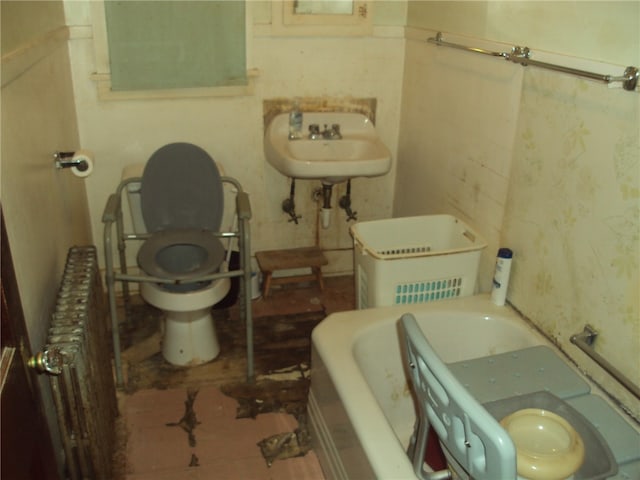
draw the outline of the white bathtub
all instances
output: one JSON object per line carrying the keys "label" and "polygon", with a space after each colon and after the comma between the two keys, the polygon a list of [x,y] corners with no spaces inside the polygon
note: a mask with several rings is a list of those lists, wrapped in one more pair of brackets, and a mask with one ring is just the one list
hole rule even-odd
{"label": "white bathtub", "polygon": [[442,359],[447,363],[496,354],[543,344],[551,344],[508,307],[495,307],[485,294],[422,305],[391,307],[337,313],[329,316],[314,331],[312,337],[312,378],[309,399],[309,416],[314,449],[318,455],[327,479],[416,479],[411,464],[405,452],[415,419],[415,410],[403,368],[398,331],[398,320],[402,313],[411,312]]}

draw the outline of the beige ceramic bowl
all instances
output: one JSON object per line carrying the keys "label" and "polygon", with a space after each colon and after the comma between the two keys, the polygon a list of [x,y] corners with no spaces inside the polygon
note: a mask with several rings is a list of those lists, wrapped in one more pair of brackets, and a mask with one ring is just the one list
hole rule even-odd
{"label": "beige ceramic bowl", "polygon": [[558,415],[549,411],[541,409],[530,408],[517,411],[502,419],[500,423],[510,435],[516,447],[517,453],[517,471],[519,476],[532,480],[558,480],[570,478],[580,467],[584,460],[584,444],[582,438],[566,420]]}

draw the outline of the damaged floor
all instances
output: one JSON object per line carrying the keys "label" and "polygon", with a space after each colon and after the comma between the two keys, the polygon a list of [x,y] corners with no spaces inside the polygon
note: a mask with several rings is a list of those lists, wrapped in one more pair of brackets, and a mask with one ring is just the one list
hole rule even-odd
{"label": "damaged floor", "polygon": [[326,278],[323,293],[314,286],[291,285],[273,290],[270,298],[253,300],[256,383],[246,384],[246,350],[245,331],[239,318],[238,305],[213,311],[222,352],[217,359],[207,364],[189,368],[174,367],[164,361],[160,352],[160,312],[146,305],[138,298],[133,299],[128,324],[123,330],[123,359],[126,387],[120,395],[121,420],[119,428],[122,447],[116,461],[117,477],[129,480],[236,479],[324,479],[317,458],[311,448],[307,429],[306,402],[309,385],[310,331],[326,316],[334,312],[353,309],[355,302],[353,276]]}

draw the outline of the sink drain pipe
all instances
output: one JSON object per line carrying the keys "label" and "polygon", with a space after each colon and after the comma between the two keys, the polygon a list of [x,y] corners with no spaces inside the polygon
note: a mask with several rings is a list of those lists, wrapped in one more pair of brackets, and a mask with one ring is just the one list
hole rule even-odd
{"label": "sink drain pipe", "polygon": [[321,224],[324,229],[328,229],[330,225],[331,213],[331,200],[333,184],[322,183],[322,190],[323,204],[321,210]]}

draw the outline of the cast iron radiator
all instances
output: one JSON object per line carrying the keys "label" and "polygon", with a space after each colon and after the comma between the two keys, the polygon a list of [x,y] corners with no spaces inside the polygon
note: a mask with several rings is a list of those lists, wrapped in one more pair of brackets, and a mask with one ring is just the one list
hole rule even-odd
{"label": "cast iron radiator", "polygon": [[47,343],[42,352],[36,355],[33,362],[38,369],[50,373],[51,386],[65,453],[67,473],[70,479],[112,479],[112,468],[115,445],[115,423],[117,414],[117,403],[110,356],[110,349],[106,310],[95,246],[71,247],[68,253],[66,264],[48,334]]}

